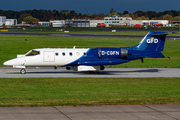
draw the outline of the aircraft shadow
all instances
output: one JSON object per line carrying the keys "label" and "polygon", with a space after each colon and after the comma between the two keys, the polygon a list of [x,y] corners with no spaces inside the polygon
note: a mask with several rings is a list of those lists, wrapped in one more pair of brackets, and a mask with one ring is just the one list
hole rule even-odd
{"label": "aircraft shadow", "polygon": [[[121,71],[99,71],[98,73],[94,72],[87,72],[71,71],[72,70],[68,71],[67,70],[61,71],[63,70],[59,71],[58,70],[56,71],[50,71],[36,72],[37,71],[33,72],[28,72],[28,69],[26,74],[74,74],[78,75],[76,74],[83,75],[88,75],[86,74],[91,75],[114,75],[128,73],[156,73],[160,71],[161,70],[155,69],[144,69],[146,70],[142,69],[144,70],[130,70],[126,71],[128,70],[124,71],[123,70]],[[10,73],[6,73],[9,74],[20,74],[20,72],[12,72]]]}
{"label": "aircraft shadow", "polygon": [[145,70],[139,70],[125,71],[99,71],[98,73],[88,72],[82,72],[79,74],[94,74],[92,75],[96,74],[99,75],[97,74],[102,75],[104,74],[105,75],[112,75],[120,73],[119,74],[123,73],[121,74],[126,73],[135,73],[133,72],[139,73],[143,73],[152,72],[150,73],[155,72],[159,72],[159,70],[157,69],[149,69]]}

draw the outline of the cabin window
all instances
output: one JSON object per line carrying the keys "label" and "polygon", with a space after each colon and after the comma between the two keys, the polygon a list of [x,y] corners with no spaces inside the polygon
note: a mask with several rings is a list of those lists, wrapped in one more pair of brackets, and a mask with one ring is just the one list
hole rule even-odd
{"label": "cabin window", "polygon": [[58,53],[55,53],[56,56],[58,56]]}
{"label": "cabin window", "polygon": [[39,55],[41,53],[38,51],[33,50],[29,51],[27,54],[26,52],[26,56],[30,56]]}
{"label": "cabin window", "polygon": [[63,51],[62,55],[65,56],[65,53]]}
{"label": "cabin window", "polygon": [[72,52],[70,52],[69,55],[72,56]]}
{"label": "cabin window", "polygon": [[88,56],[87,55],[84,51],[83,55],[84,53],[84,56]]}
{"label": "cabin window", "polygon": [[78,56],[80,56],[80,53],[78,52],[75,54]]}

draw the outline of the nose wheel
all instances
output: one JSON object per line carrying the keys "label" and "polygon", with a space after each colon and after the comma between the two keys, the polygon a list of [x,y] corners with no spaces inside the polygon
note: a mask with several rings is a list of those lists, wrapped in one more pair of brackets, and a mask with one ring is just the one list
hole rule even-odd
{"label": "nose wheel", "polygon": [[23,67],[20,71],[21,74],[25,74],[26,72],[26,71]]}

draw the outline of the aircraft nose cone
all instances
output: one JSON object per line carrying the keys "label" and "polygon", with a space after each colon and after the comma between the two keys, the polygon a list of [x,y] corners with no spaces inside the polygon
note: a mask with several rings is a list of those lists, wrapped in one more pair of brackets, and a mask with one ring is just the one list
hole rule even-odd
{"label": "aircraft nose cone", "polygon": [[2,64],[4,65],[8,65],[6,66],[11,65],[12,65],[10,61],[7,61]]}
{"label": "aircraft nose cone", "polygon": [[21,66],[23,63],[23,59],[19,59],[15,58],[16,59],[12,59],[5,62],[3,64],[7,66]]}

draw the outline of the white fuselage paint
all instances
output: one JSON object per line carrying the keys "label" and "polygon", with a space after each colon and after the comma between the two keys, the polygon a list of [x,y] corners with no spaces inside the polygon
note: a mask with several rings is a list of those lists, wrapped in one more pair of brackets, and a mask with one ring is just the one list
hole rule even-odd
{"label": "white fuselage paint", "polygon": [[39,53],[38,55],[26,56],[19,57],[8,61],[4,63],[4,65],[15,66],[36,66],[34,67],[43,66],[63,66],[71,63],[84,56],[84,53],[88,53],[86,52],[90,49],[60,49],[51,49],[48,48],[44,49],[32,49],[35,51],[39,51]]}

